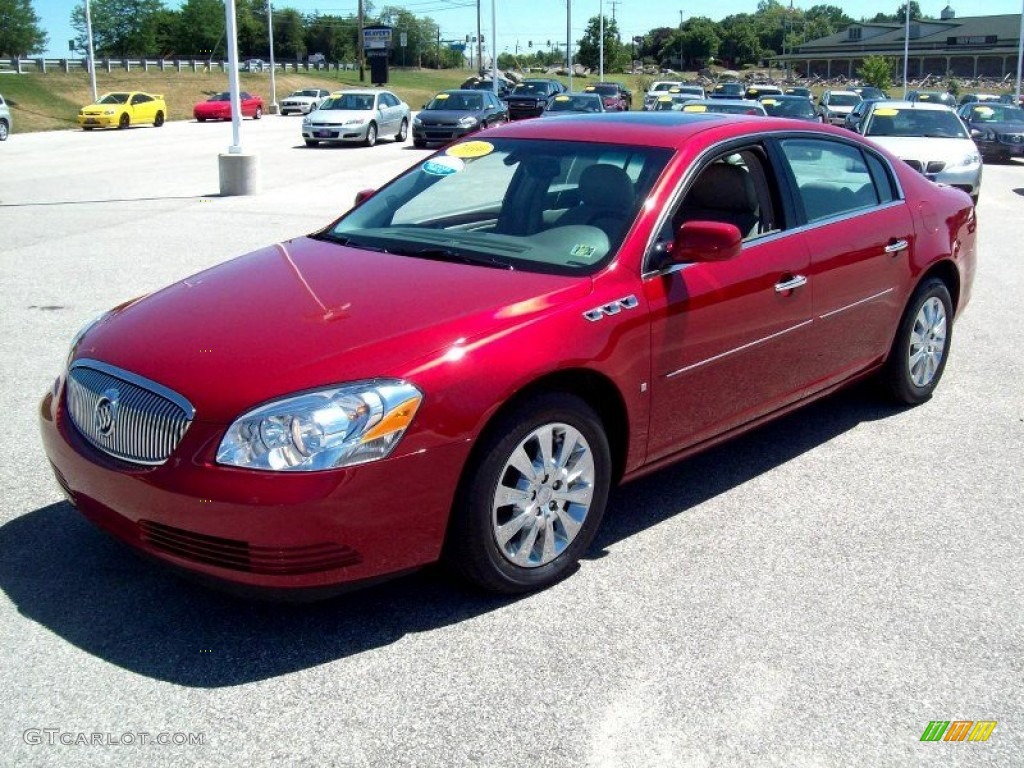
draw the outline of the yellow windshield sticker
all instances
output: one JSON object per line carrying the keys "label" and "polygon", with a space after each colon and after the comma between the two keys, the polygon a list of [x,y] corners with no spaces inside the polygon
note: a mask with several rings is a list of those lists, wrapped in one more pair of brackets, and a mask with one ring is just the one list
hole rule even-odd
{"label": "yellow windshield sticker", "polygon": [[684,104],[682,110],[682,111],[687,112],[707,112],[707,105],[702,105]]}
{"label": "yellow windshield sticker", "polygon": [[898,114],[898,110],[891,108],[881,108],[875,110],[873,114],[876,116],[882,116],[893,117]]}
{"label": "yellow windshield sticker", "polygon": [[593,258],[596,252],[596,248],[592,246],[584,244],[577,244],[570,250],[570,256],[581,259],[589,259]]}
{"label": "yellow windshield sticker", "polygon": [[560,102],[565,102],[570,101],[570,97],[565,95],[559,95],[555,97],[555,101]]}
{"label": "yellow windshield sticker", "polygon": [[453,157],[468,159],[479,158],[487,155],[494,151],[494,146],[488,142],[476,140],[454,145],[447,150],[446,154]]}
{"label": "yellow windshield sticker", "polygon": [[922,101],[930,100],[931,96],[928,94],[920,94],[917,98]]}
{"label": "yellow windshield sticker", "polygon": [[669,89],[669,93],[680,93],[680,89],[677,87],[673,87]]}
{"label": "yellow windshield sticker", "polygon": [[435,99],[440,100],[445,100],[449,98],[449,94],[445,93],[440,93],[435,96]]}
{"label": "yellow windshield sticker", "polygon": [[974,114],[979,117],[991,117],[994,113],[994,109],[987,107],[980,107],[973,110]]}
{"label": "yellow windshield sticker", "polygon": [[774,105],[778,104],[778,101],[774,99],[763,99],[761,103],[765,105]]}
{"label": "yellow windshield sticker", "polygon": [[592,92],[595,90],[595,86],[587,86],[584,90],[587,92]]}
{"label": "yellow windshield sticker", "polygon": [[671,96],[660,96],[658,99],[659,102],[670,102],[673,100]]}
{"label": "yellow windshield sticker", "polygon": [[752,87],[748,89],[748,92],[752,94],[755,94],[759,92],[760,91],[756,88],[755,88]]}

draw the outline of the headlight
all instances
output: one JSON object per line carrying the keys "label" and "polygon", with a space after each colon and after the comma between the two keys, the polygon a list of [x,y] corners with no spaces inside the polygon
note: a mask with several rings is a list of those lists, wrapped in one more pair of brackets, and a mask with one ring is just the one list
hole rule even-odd
{"label": "headlight", "polygon": [[117,111],[110,109],[104,111],[104,115],[114,115]]}
{"label": "headlight", "polygon": [[85,335],[95,326],[109,315],[111,311],[107,311],[96,315],[78,330],[72,339],[70,344],[65,367],[69,366],[76,352],[77,347]]}
{"label": "headlight", "polygon": [[412,122],[414,126],[418,126],[416,127],[422,126],[422,122],[420,118],[421,117],[415,116],[417,117],[414,117]]}
{"label": "headlight", "polygon": [[467,116],[462,118],[457,122],[460,127],[472,127],[478,124],[477,118],[471,116]]}
{"label": "headlight", "polygon": [[303,120],[302,123],[303,127],[307,127],[311,125],[312,121],[311,116],[307,115]]}
{"label": "headlight", "polygon": [[280,471],[315,471],[354,465],[385,458],[392,452],[413,419],[422,400],[422,394],[414,385],[398,380],[371,380],[299,395],[276,401],[244,414],[230,426],[218,449],[217,461],[222,464],[252,469]]}
{"label": "headlight", "polygon": [[977,164],[981,162],[981,156],[977,153],[970,153],[959,162],[953,165],[955,167],[964,167]]}

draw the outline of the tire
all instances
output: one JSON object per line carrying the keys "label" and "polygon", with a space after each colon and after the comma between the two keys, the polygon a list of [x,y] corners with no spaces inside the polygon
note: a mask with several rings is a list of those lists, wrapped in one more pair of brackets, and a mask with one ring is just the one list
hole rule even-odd
{"label": "tire", "polygon": [[951,343],[953,312],[950,295],[945,283],[936,278],[929,278],[922,283],[913,294],[903,314],[884,371],[885,382],[891,396],[898,402],[909,405],[916,405],[928,401],[943,375]]}
{"label": "tire", "polygon": [[371,122],[368,127],[366,137],[364,141],[365,146],[372,147],[377,143],[377,128],[375,123]]}
{"label": "tire", "polygon": [[200,123],[205,122],[206,118],[198,117],[195,119]]}
{"label": "tire", "polygon": [[[611,475],[610,450],[602,423],[594,411],[579,398],[563,393],[550,393],[529,399],[500,419],[480,439],[458,492],[445,546],[445,560],[471,582],[491,592],[517,594],[548,587],[574,572],[600,524],[607,500]],[[552,454],[545,459],[542,445],[547,444]]]}
{"label": "tire", "polygon": [[165,121],[165,117],[163,111],[157,111],[154,121],[154,127],[162,127]]}
{"label": "tire", "polygon": [[122,130],[127,129],[130,125],[130,116],[126,113],[122,113],[119,119],[118,125],[118,129]]}
{"label": "tire", "polygon": [[258,120],[261,119],[263,112],[262,107],[257,107],[253,117],[254,120]]}
{"label": "tire", "polygon": [[406,142],[408,135],[408,121],[403,118],[400,128],[399,133],[395,137],[395,141],[400,142]]}
{"label": "tire", "polygon": [[0,141],[6,141],[9,135],[9,126],[7,120],[0,120]]}
{"label": "tire", "polygon": [[427,144],[425,140],[414,139],[413,144],[415,148],[425,148]]}
{"label": "tire", "polygon": [[319,141],[306,139],[305,143],[307,147],[318,147],[320,143]]}

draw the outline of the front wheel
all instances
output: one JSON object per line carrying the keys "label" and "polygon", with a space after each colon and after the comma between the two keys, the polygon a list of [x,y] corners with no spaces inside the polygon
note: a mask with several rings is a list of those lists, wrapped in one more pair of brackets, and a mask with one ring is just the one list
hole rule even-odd
{"label": "front wheel", "polygon": [[413,144],[415,148],[419,148],[421,149],[427,146],[426,140],[414,139]]}
{"label": "front wheel", "polygon": [[319,141],[306,139],[304,144],[308,147],[318,147],[320,142]]}
{"label": "front wheel", "polygon": [[7,140],[9,133],[9,126],[6,120],[0,119],[0,141],[4,141]]}
{"label": "front wheel", "polygon": [[395,137],[396,142],[406,142],[408,135],[408,120],[403,119],[401,123],[399,133]]}
{"label": "front wheel", "polygon": [[928,400],[941,379],[948,356],[951,341],[953,312],[950,294],[945,284],[937,278],[929,278],[918,287],[907,306],[899,326],[885,369],[885,381],[892,396],[901,403],[915,405]]}
{"label": "front wheel", "polygon": [[163,111],[158,111],[154,119],[154,126],[159,128],[163,125],[165,121],[165,117]]}
{"label": "front wheel", "polygon": [[376,144],[377,136],[377,129],[376,124],[371,122],[368,127],[364,142],[366,146],[371,147]]}
{"label": "front wheel", "polygon": [[130,125],[130,116],[126,113],[122,113],[119,119],[118,128],[121,129],[127,129]]}
{"label": "front wheel", "polygon": [[528,400],[499,420],[481,439],[458,494],[445,548],[445,559],[467,579],[490,591],[508,595],[549,587],[572,572],[593,538],[605,510],[611,477],[610,451],[604,428],[597,414],[581,399],[565,393],[550,393]]}
{"label": "front wheel", "polygon": [[253,116],[254,120],[258,120],[261,119],[263,112],[262,107],[257,107]]}

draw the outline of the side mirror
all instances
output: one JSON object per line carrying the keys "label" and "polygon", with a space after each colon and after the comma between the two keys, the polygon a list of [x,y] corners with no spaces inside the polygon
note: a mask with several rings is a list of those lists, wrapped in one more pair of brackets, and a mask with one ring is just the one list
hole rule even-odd
{"label": "side mirror", "polygon": [[355,200],[355,206],[359,205],[372,196],[376,191],[375,189],[369,188],[367,189],[363,189],[356,193]]}
{"label": "side mirror", "polygon": [[737,226],[728,223],[711,221],[692,221],[684,223],[677,231],[671,251],[667,254],[670,262],[676,264],[684,263],[725,261],[737,257],[741,251],[742,241],[741,234]]}

